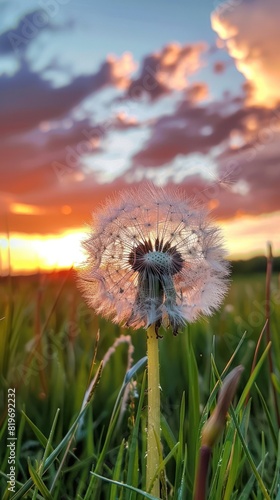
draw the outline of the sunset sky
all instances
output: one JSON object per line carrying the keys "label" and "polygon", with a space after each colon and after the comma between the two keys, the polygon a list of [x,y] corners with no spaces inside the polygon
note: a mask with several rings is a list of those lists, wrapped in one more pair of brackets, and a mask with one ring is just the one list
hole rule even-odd
{"label": "sunset sky", "polygon": [[189,3],[184,0],[169,1],[165,0],[136,2],[105,0],[0,0],[0,272],[6,274],[9,266],[14,273],[68,267],[80,260],[80,241],[94,208],[108,196],[118,190],[150,181],[163,186],[178,186],[210,207],[213,217],[222,225],[230,258],[245,258],[265,252],[268,239],[272,242],[275,255],[280,253],[280,59],[279,0],[232,0],[222,3],[205,0]]}

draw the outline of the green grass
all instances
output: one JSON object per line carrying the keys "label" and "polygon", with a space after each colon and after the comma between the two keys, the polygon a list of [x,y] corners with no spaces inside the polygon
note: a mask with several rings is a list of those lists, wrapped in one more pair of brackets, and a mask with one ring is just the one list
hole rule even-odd
{"label": "green grass", "polygon": [[[146,412],[145,331],[128,331],[95,316],[85,305],[77,290],[71,273],[59,273],[48,276],[2,278],[0,285],[0,342],[0,498],[138,500],[152,497],[145,493]],[[222,436],[213,449],[208,484],[208,499],[280,499],[280,436],[272,388],[274,384],[280,406],[280,291],[277,276],[273,275],[271,301],[271,328],[272,344],[268,349],[264,335],[258,350],[255,369],[251,370],[258,340],[265,323],[265,274],[234,276],[229,294],[221,310],[212,318],[200,320],[175,337],[167,331],[160,343],[162,455],[160,470],[163,498],[178,500],[192,498],[202,427],[215,405],[220,376],[224,377],[233,367],[242,364],[244,369],[235,400]],[[16,387],[16,493],[7,492],[8,458],[7,400],[8,388]],[[269,374],[268,351],[272,354],[274,375]],[[86,391],[92,381],[91,392]]]}

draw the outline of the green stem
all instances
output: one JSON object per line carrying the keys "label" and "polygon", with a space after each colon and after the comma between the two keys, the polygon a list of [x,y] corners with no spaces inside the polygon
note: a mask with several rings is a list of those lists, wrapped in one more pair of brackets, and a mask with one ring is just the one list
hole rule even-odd
{"label": "green stem", "polygon": [[146,482],[146,487],[147,491],[159,499],[160,493],[159,477],[157,477],[152,486],[151,484],[154,477],[159,466],[159,451],[158,446],[160,442],[160,391],[159,368],[159,354],[158,339],[155,330],[155,325],[153,324],[148,328],[147,333],[148,381],[148,414],[147,437],[147,459]]}

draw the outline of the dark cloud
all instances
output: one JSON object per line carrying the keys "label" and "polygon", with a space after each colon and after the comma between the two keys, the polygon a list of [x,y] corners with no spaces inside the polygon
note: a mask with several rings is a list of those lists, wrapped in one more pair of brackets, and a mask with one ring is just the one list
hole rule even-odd
{"label": "dark cloud", "polygon": [[[37,38],[43,29],[47,29],[51,31],[71,26],[72,20],[59,27],[53,25],[53,19],[56,13],[54,9],[60,8],[58,4],[51,5],[47,2],[42,9],[33,10],[20,18],[15,26],[0,35],[0,54],[11,56],[13,52],[22,56],[18,59],[19,69],[12,74],[1,74],[0,79],[0,104],[1,108],[0,123],[0,133],[2,137],[11,137],[11,135],[24,133],[39,126],[42,122],[55,120],[67,117],[74,107],[80,104],[84,99],[108,86],[126,89],[130,82],[130,73],[135,68],[131,56],[127,53],[120,57],[108,56],[95,73],[88,75],[82,75],[72,79],[68,84],[60,87],[55,87],[39,73],[33,70],[25,56],[25,50],[28,44]],[[55,63],[49,65],[47,69],[55,68]]]}
{"label": "dark cloud", "polygon": [[50,19],[46,11],[42,9],[37,9],[28,13],[23,17],[18,20],[16,25],[10,29],[0,34],[0,54],[7,54],[16,53],[17,55],[25,51],[30,41],[34,40],[45,27],[50,28]]}
{"label": "dark cloud", "polygon": [[219,203],[216,213],[222,217],[227,218],[240,213],[246,214],[257,215],[263,213],[269,213],[280,209],[279,193],[280,189],[280,182],[279,169],[280,165],[279,142],[279,132],[274,134],[272,140],[266,143],[256,143],[250,147],[241,149],[241,151],[227,151],[217,159],[219,166],[219,179],[229,179],[230,182],[228,186],[222,184],[216,185],[216,192],[212,191],[212,197],[218,199]]}
{"label": "dark cloud", "polygon": [[45,2],[41,9],[36,9],[26,13],[26,14],[16,21],[15,25],[0,34],[0,55],[10,55],[14,54],[18,57],[24,57],[26,50],[29,46],[43,31],[47,30],[51,32],[55,32],[74,27],[74,21],[70,20],[59,25],[52,23],[60,7],[58,3],[54,2],[49,3]]}
{"label": "dark cloud", "polygon": [[95,74],[91,75],[76,77],[67,85],[55,89],[50,82],[44,79],[37,73],[31,70],[26,61],[22,61],[20,69],[13,75],[3,75],[0,79],[1,112],[0,123],[0,132],[2,136],[7,135],[24,132],[37,126],[43,121],[52,120],[66,116],[71,110],[85,98],[107,86],[111,85],[113,86],[124,85],[126,77],[125,70],[122,73],[122,65],[125,66],[124,58],[117,59],[112,57],[106,60]]}
{"label": "dark cloud", "polygon": [[100,144],[107,131],[101,126],[93,126],[87,119],[77,122],[73,122],[69,129],[57,127],[48,131],[37,130],[34,134],[30,134],[16,141],[12,138],[3,139],[0,143],[0,155],[3,160],[0,165],[1,179],[1,190],[14,195],[25,193],[29,197],[34,192],[39,193],[46,188],[53,189],[54,185],[64,177],[81,172],[84,155],[100,152]]}

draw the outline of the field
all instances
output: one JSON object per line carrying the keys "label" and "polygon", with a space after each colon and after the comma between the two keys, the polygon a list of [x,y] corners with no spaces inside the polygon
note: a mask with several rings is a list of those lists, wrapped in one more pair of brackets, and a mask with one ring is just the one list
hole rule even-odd
{"label": "field", "polygon": [[[145,331],[137,332],[121,328],[95,316],[87,307],[76,288],[73,272],[28,277],[1,278],[0,286],[0,370],[1,375],[0,414],[0,482],[1,498],[131,500],[153,497],[145,493],[146,418],[145,365],[146,341]],[[220,380],[234,367],[242,363],[244,370],[223,433],[213,448],[209,473],[207,499],[280,499],[280,437],[277,410],[280,406],[280,292],[277,272],[272,277],[270,302],[265,299],[265,273],[241,274],[234,273],[230,290],[221,310],[210,318],[201,320],[187,327],[175,337],[167,330],[160,341],[162,460],[161,467],[162,499],[192,499],[200,442],[201,428],[215,406]],[[8,399],[15,393],[15,434],[18,440],[7,440],[13,425],[13,414],[10,406],[8,421]],[[270,305],[270,346],[265,332],[258,345]],[[15,475],[14,492],[7,489],[13,484],[9,472]],[[268,364],[272,361],[272,375]]]}

